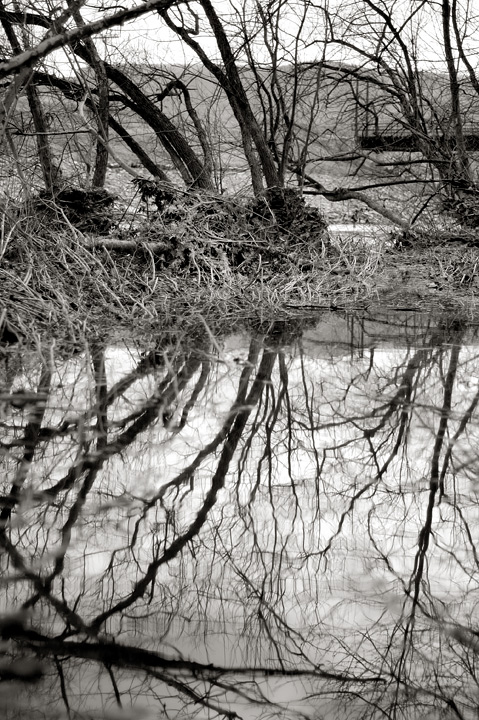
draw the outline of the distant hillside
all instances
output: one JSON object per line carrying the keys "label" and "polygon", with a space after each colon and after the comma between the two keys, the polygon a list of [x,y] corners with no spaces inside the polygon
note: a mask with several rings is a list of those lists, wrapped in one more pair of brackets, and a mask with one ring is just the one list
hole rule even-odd
{"label": "distant hillside", "polygon": [[[267,138],[281,150],[286,139],[290,142],[289,157],[294,162],[306,161],[308,172],[319,178],[327,178],[330,187],[360,186],[376,178],[394,179],[394,171],[383,162],[384,171],[376,162],[377,156],[361,150],[359,143],[360,136],[385,127],[401,126],[401,108],[381,86],[387,79],[377,73],[352,66],[305,64],[295,68],[284,64],[274,72],[267,66],[259,68],[256,75],[248,68],[240,68],[243,82]],[[177,90],[165,95],[167,84],[179,77],[188,89],[191,102],[206,130],[215,160],[214,175],[218,190],[249,190],[249,177],[238,126],[226,97],[211,74],[199,64],[150,67],[143,65],[122,67],[186,137],[201,158],[202,149],[182,94]],[[64,98],[59,91],[43,86],[38,90],[48,119],[51,145],[66,179],[81,185],[87,185],[94,162],[96,141],[78,110],[78,102]],[[23,189],[41,184],[34,127],[26,99],[21,97],[9,124],[9,148],[0,167],[0,178],[4,191],[17,194]],[[121,88],[112,87],[111,112],[157,164],[175,181],[177,175],[168,154],[148,125],[122,102]],[[418,81],[424,92],[425,105],[431,124],[446,123],[450,115],[448,77],[439,74],[421,73]],[[466,122],[479,122],[479,101],[470,84],[464,82],[462,90]],[[146,175],[138,160],[115,133],[111,133],[111,147],[121,160]],[[110,165],[116,173],[118,164],[112,157]],[[294,116],[294,122],[290,134],[287,123]],[[95,125],[94,118],[90,117],[91,126]]]}

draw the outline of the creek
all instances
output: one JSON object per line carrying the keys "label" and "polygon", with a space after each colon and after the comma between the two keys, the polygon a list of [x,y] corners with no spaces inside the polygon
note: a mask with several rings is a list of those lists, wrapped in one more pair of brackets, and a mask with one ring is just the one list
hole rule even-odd
{"label": "creek", "polygon": [[193,338],[171,330],[150,338],[105,345],[96,338],[71,354],[55,342],[31,348],[24,344],[3,349],[0,357],[1,487],[1,612],[0,714],[8,720],[27,718],[64,719],[243,718],[360,719],[478,718],[479,550],[479,350],[476,327],[427,316],[397,312],[374,318],[325,313],[306,322],[287,320],[218,338],[201,322]]}

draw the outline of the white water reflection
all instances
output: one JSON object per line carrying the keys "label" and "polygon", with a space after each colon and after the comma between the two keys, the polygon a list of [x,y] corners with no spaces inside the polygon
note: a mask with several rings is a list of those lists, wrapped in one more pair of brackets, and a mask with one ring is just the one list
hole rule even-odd
{"label": "white water reflection", "polygon": [[368,244],[375,244],[386,239],[393,228],[389,225],[379,225],[351,223],[336,223],[328,225],[328,233],[333,241],[337,241],[342,239],[350,240],[354,240]]}
{"label": "white water reflection", "polygon": [[[378,328],[369,328],[360,349],[343,346],[334,319],[292,338],[274,333],[252,341],[236,337],[191,350],[180,348],[157,353],[156,362],[131,375],[143,363],[144,351],[118,347],[56,363],[51,373],[49,399],[41,423],[44,436],[5,531],[3,569],[14,582],[4,585],[5,608],[17,608],[26,600],[33,609],[25,626],[34,628],[40,639],[19,630],[12,648],[58,658],[47,673],[60,714],[68,706],[101,716],[120,699],[126,707],[137,702],[173,717],[213,717],[235,712],[246,718],[267,717],[475,717],[477,709],[474,632],[477,584],[477,434],[478,349],[462,331],[447,345],[433,340],[434,328],[414,343],[381,347]],[[20,439],[28,417],[12,409],[6,437]],[[149,666],[152,657],[123,656],[119,646],[147,649],[167,663]],[[4,494],[8,495],[19,447],[9,447]],[[106,664],[90,649],[97,639],[112,652]],[[36,389],[39,375],[25,373],[20,383]],[[100,407],[108,407],[108,433],[102,435]],[[44,707],[49,683],[44,683],[36,701]],[[105,363],[104,381],[98,383],[99,356]],[[404,332],[397,323],[392,336]]]}

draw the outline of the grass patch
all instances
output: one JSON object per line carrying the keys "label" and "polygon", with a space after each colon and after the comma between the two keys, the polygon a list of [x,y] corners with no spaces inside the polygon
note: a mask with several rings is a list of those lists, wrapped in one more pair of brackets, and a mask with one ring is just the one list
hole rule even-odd
{"label": "grass patch", "polygon": [[[11,223],[4,223],[0,246],[0,323],[27,337],[33,332],[49,333],[72,342],[86,335],[106,337],[119,332],[151,333],[156,327],[181,326],[184,331],[196,326],[200,314],[215,331],[230,331],[245,324],[302,316],[316,310],[356,307],[455,311],[471,316],[476,312],[477,271],[479,255],[476,247],[443,248],[419,243],[408,247],[382,239],[375,242],[362,242],[351,236],[331,241],[319,212],[305,207],[295,196],[252,203],[234,203],[230,200],[201,198],[182,195],[182,199],[157,210],[128,233],[118,229],[117,237],[91,237],[75,229],[63,211],[47,225],[38,214],[18,216]],[[293,208],[284,207],[291,199]]]}

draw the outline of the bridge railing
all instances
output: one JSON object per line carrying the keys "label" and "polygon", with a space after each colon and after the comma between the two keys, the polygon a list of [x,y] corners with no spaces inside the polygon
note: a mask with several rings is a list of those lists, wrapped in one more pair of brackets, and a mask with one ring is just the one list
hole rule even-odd
{"label": "bridge railing", "polygon": [[[358,127],[359,134],[367,136],[381,134],[390,135],[394,134],[403,135],[409,135],[414,134],[406,124],[395,120],[388,120],[390,121],[367,122],[362,125],[359,122]],[[445,134],[454,135],[454,128],[445,122],[443,125],[438,124],[426,126],[428,135],[437,136],[442,136]],[[479,120],[473,121],[466,121],[462,123],[463,134],[479,134]],[[447,127],[448,132],[444,133]]]}
{"label": "bridge railing", "polygon": [[[404,124],[392,119],[387,121],[367,122],[362,126],[358,123],[357,135],[356,139],[361,147],[374,149],[376,147],[389,147],[400,150],[405,149],[418,149],[420,133],[412,131]],[[431,139],[454,146],[455,142],[454,128],[446,123],[443,125],[431,125],[425,129],[425,134]],[[464,121],[462,128],[466,149],[479,151],[479,121]]]}

